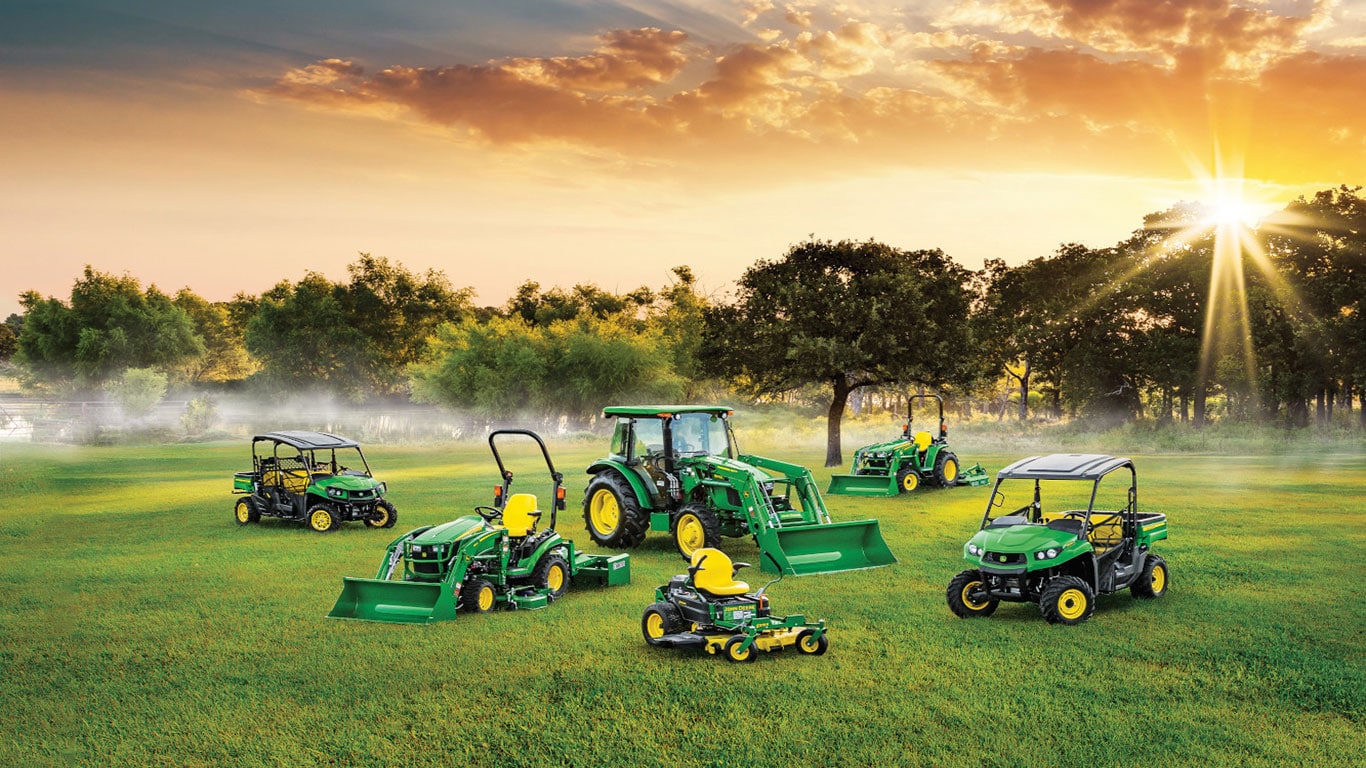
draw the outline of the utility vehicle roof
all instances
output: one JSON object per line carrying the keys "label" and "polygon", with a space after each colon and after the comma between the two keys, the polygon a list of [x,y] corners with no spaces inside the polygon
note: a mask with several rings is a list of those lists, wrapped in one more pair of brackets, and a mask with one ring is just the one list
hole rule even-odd
{"label": "utility vehicle roof", "polygon": [[669,416],[681,413],[700,413],[729,414],[734,410],[727,406],[679,405],[643,405],[641,406],[611,406],[603,409],[604,416],[609,417],[623,416],[646,417],[658,417]]}
{"label": "utility vehicle roof", "polygon": [[1082,480],[1095,480],[1119,468],[1133,466],[1131,459],[1098,454],[1051,454],[1043,456],[1033,456],[1018,461],[1000,470],[997,474],[998,479],[1005,478]]}
{"label": "utility vehicle roof", "polygon": [[286,444],[302,450],[328,449],[360,447],[356,441],[333,434],[310,431],[278,431],[255,436],[252,442],[268,440]]}

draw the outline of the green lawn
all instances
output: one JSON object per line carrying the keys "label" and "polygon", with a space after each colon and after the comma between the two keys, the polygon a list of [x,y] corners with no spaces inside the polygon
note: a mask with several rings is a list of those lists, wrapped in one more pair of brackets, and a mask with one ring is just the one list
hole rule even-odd
{"label": "green lawn", "polygon": [[[630,587],[574,591],[545,611],[496,613],[425,627],[325,620],[345,575],[372,576],[389,538],[410,527],[447,520],[489,501],[497,473],[482,442],[451,446],[375,446],[368,457],[400,510],[397,531],[374,531],[355,523],[326,536],[275,520],[240,528],[231,519],[230,475],[250,464],[246,444],[94,448],[0,446],[0,583],[0,765],[181,766],[431,765],[544,766],[763,766],[1334,765],[1361,759],[1366,682],[1363,664],[1366,457],[1360,454],[1271,456],[1133,455],[1139,467],[1141,508],[1168,513],[1172,537],[1157,548],[1171,566],[1172,588],[1159,602],[1105,596],[1088,624],[1050,627],[1033,606],[1004,604],[989,620],[957,620],[944,605],[945,584],[960,568],[961,545],[978,524],[988,488],[962,488],[889,499],[826,498],[837,520],[877,517],[899,564],[862,572],[787,579],[771,589],[775,610],[825,618],[831,626],[828,655],[773,654],[745,666],[694,653],[648,648],[638,625],[655,587],[684,566],[665,535],[653,533],[633,555]],[[559,530],[591,550],[578,508],[595,445],[549,441],[571,492]],[[745,448],[819,467],[819,448]],[[520,455],[519,489],[545,494],[549,486]],[[994,470],[1024,454],[960,453]],[[752,542],[726,540],[735,559],[757,562]]]}

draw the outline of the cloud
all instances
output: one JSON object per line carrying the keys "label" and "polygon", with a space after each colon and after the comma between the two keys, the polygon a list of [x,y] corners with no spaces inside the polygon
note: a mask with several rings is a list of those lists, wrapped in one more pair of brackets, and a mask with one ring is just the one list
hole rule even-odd
{"label": "cloud", "polygon": [[957,6],[947,15],[920,25],[841,17],[820,6],[777,5],[761,0],[745,5],[742,20],[756,37],[728,44],[696,44],[683,32],[651,28],[611,30],[599,36],[594,50],[578,56],[498,58],[481,64],[438,67],[392,66],[372,73],[342,57],[325,59],[284,73],[262,93],[327,109],[415,117],[498,146],[544,144],[676,169],[734,167],[737,159],[772,172],[848,171],[854,166],[977,164],[998,169],[1035,169],[1062,162],[1100,172],[1181,173],[1185,155],[1205,153],[1234,117],[1250,122],[1240,132],[1263,152],[1288,158],[1310,156],[1300,145],[1356,150],[1336,172],[1366,174],[1360,151],[1366,71],[1363,60],[1327,46],[1309,52],[1302,38],[1310,24],[1325,24],[1321,4],[1301,5],[1299,15],[1276,15],[1271,5],[1242,5],[1224,0],[1010,0],[989,6]]}

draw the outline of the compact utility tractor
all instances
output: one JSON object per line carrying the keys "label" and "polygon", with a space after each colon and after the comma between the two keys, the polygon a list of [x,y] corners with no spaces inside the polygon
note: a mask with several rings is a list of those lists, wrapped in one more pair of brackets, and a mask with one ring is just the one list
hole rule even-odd
{"label": "compact utility tractor", "polygon": [[[938,395],[913,395],[908,400],[908,416],[901,436],[894,440],[865,446],[855,451],[850,474],[833,474],[827,493],[835,495],[888,496],[913,491],[925,485],[948,487],[963,485],[980,486],[989,483],[989,476],[979,463],[964,470],[947,443],[947,426],[944,415],[942,398]],[[915,431],[914,406],[915,400],[935,400],[938,406],[937,437],[928,431]]]}
{"label": "compact utility tractor", "polygon": [[364,521],[368,527],[392,528],[397,520],[396,508],[385,498],[387,486],[374,478],[358,442],[332,434],[308,431],[280,431],[254,436],[252,443],[253,470],[234,474],[233,492],[242,496],[235,502],[234,517],[239,526],[257,522],[264,515],[305,522],[310,529],[320,533],[336,530],[344,521]]}
{"label": "compact utility tractor", "polygon": [[[375,579],[345,578],[343,591],[328,617],[399,623],[424,623],[455,619],[457,609],[480,614],[496,608],[540,608],[564,594],[571,584],[621,585],[630,583],[629,555],[600,555],[577,552],[574,544],[554,531],[557,511],[565,509],[563,475],[555,470],[543,440],[527,430],[501,430],[490,433],[489,444],[503,481],[495,489],[493,506],[475,506],[475,513],[440,525],[419,527],[390,543]],[[506,469],[497,448],[496,437],[519,434],[537,441],[552,478],[549,526],[538,531],[541,515],[536,496],[525,493],[509,494],[514,474]]]}
{"label": "compact utility tractor", "polygon": [[736,572],[748,563],[733,563],[721,550],[703,547],[695,551],[686,575],[678,575],[656,590],[655,601],[645,609],[642,619],[642,633],[651,646],[701,648],[712,654],[722,654],[731,662],[753,661],[759,652],[771,652],[794,646],[801,654],[824,655],[828,645],[824,619],[809,624],[802,615],[776,616],[771,614],[765,590],[773,581],[751,594],[748,583],[735,580]]}
{"label": "compact utility tractor", "polygon": [[[1164,595],[1170,584],[1167,563],[1149,549],[1153,543],[1167,538],[1167,521],[1162,513],[1138,513],[1136,470],[1130,459],[1088,454],[1059,454],[1021,459],[1000,471],[978,533],[964,546],[964,558],[974,566],[951,579],[945,596],[951,612],[961,617],[990,616],[1001,601],[1037,603],[1044,618],[1050,623],[1079,624],[1092,615],[1096,596],[1128,588],[1135,597],[1150,599]],[[1096,500],[1104,477],[1119,470],[1129,470],[1128,500],[1112,509],[1096,509]],[[1069,490],[1065,484],[1051,481],[1068,481],[1090,497],[1086,507],[1045,511],[1040,486],[1046,482],[1061,495]],[[1004,489],[1024,491],[1020,498],[1028,503],[1008,513],[993,515],[996,510],[1008,506]],[[1032,497],[1025,495],[1032,480]]]}
{"label": "compact utility tractor", "polygon": [[596,461],[586,470],[592,477],[585,492],[584,516],[590,537],[601,545],[614,548],[636,547],[650,530],[671,533],[679,552],[688,560],[700,549],[719,547],[721,537],[753,536],[761,552],[761,570],[791,574],[836,572],[896,563],[881,534],[876,520],[832,522],[810,472],[803,467],[759,456],[739,454],[728,419],[732,411],[724,406],[615,406],[604,409],[604,416],[617,419],[609,456]]}

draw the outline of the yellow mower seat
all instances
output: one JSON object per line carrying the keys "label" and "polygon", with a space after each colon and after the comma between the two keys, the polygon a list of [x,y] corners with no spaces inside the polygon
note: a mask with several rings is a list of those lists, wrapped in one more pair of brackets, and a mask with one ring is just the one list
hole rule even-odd
{"label": "yellow mower seat", "polygon": [[538,509],[538,500],[534,494],[518,493],[509,497],[502,511],[502,526],[507,529],[509,536],[517,538],[526,536],[534,530],[537,522],[542,513]]}
{"label": "yellow mower seat", "polygon": [[700,590],[713,595],[722,596],[740,595],[749,591],[749,584],[734,579],[735,568],[730,558],[718,549],[710,548],[700,548],[693,553],[691,565],[698,569],[693,576],[694,585]]}
{"label": "yellow mower seat", "polygon": [[916,433],[912,439],[917,453],[924,453],[932,442],[933,439],[930,433],[926,431],[922,431]]}

